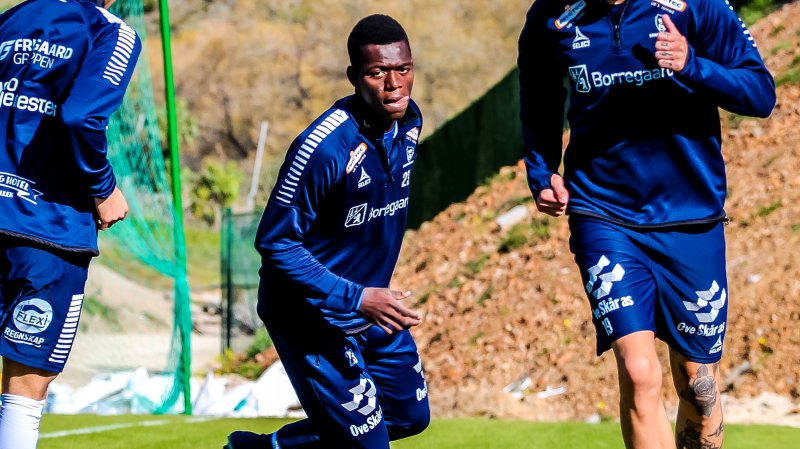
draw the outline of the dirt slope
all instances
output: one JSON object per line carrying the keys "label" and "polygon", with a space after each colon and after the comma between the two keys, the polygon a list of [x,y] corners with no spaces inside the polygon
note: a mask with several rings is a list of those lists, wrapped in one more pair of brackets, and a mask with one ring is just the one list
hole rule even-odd
{"label": "dirt slope", "polygon": [[[594,331],[578,272],[568,251],[566,220],[546,219],[530,202],[521,166],[505,168],[489,185],[478,188],[465,204],[455,204],[417,231],[409,232],[393,282],[397,287],[415,290],[419,309],[425,313],[425,323],[414,331],[424,358],[434,411],[438,415],[483,415],[540,419],[582,419],[591,415],[615,416],[617,399],[613,356],[594,357]],[[800,254],[800,132],[800,85],[780,85],[778,106],[769,121],[725,116],[724,151],[727,159],[730,191],[727,209],[734,222],[727,228],[730,302],[729,323],[723,369],[729,395],[746,398],[766,391],[797,399],[800,395]],[[778,76],[797,66],[800,4],[795,2],[762,21],[751,29],[771,70]],[[531,215],[513,230],[502,230],[494,219],[521,203]],[[515,382],[520,384],[510,393],[502,390]]]}

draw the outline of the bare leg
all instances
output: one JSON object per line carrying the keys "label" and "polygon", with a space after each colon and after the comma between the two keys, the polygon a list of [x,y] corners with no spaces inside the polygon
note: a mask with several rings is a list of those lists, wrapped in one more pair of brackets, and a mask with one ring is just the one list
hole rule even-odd
{"label": "bare leg", "polygon": [[724,423],[719,389],[720,377],[718,363],[710,363],[706,364],[689,361],[678,353],[670,350],[670,359],[674,384],[679,396],[679,406],[676,424],[676,443],[678,449],[721,449],[724,438]]}
{"label": "bare leg", "polygon": [[672,427],[667,417],[661,396],[662,380],[661,366],[656,353],[654,333],[650,331],[641,331],[622,337],[612,344],[617,363],[620,388],[620,415],[623,438],[627,449],[675,449]]}
{"label": "bare leg", "polygon": [[3,362],[2,393],[21,396],[36,400],[44,400],[47,395],[47,390],[50,383],[57,377],[56,373],[30,367],[4,357]]}
{"label": "bare leg", "polygon": [[4,357],[3,364],[2,397],[3,404],[0,410],[0,449],[36,449],[39,434],[39,427],[49,384],[58,374],[30,367]]}

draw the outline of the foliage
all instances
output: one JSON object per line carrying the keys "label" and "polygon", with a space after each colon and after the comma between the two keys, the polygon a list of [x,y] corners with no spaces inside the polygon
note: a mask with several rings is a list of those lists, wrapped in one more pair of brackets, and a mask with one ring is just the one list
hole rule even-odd
{"label": "foliage", "polygon": [[228,348],[225,352],[217,357],[218,365],[214,372],[218,375],[237,374],[248,379],[255,380],[262,374],[266,367],[253,360],[247,358],[245,354],[237,353]]}
{"label": "foliage", "polygon": [[795,84],[800,83],[800,56],[796,56],[792,61],[789,66],[787,70],[779,76],[776,80],[776,85],[791,84]]}
{"label": "foliage", "polygon": [[465,266],[468,275],[474,276],[480,273],[485,265],[488,261],[491,256],[487,253],[483,253],[475,259],[466,263]]}
{"label": "foliage", "polygon": [[546,218],[542,219],[535,219],[530,222],[524,222],[514,225],[503,238],[500,243],[498,249],[499,253],[506,253],[530,243],[545,239],[549,236],[549,221]]}
{"label": "foliage", "polygon": [[[199,133],[199,123],[189,110],[187,100],[178,96],[175,100],[176,123],[179,141],[182,146],[187,146],[191,147],[194,143],[196,138]],[[168,126],[167,119],[166,106],[163,104],[157,106],[157,118],[158,126],[164,139],[166,139]],[[168,142],[162,140],[162,148],[169,148]]]}
{"label": "foliage", "polygon": [[765,217],[769,215],[775,211],[783,207],[782,201],[776,201],[768,206],[763,207],[759,209],[755,214],[759,217]]}
{"label": "foliage", "polygon": [[249,358],[253,358],[256,355],[273,346],[273,343],[266,329],[262,327],[257,330],[253,340],[246,352],[246,356]]}
{"label": "foliage", "polygon": [[238,196],[243,175],[237,164],[231,160],[225,163],[207,160],[202,171],[195,176],[189,175],[191,185],[189,210],[196,217],[211,225],[218,225],[222,209],[231,206]]}
{"label": "foliage", "polygon": [[778,8],[778,6],[774,0],[751,0],[745,4],[738,10],[739,15],[743,22],[749,26],[754,24],[758,20],[772,12]]}

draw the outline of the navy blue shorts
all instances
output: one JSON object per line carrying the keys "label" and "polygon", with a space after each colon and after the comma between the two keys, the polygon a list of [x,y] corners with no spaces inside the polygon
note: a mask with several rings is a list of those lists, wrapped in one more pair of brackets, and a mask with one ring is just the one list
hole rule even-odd
{"label": "navy blue shorts", "polygon": [[320,317],[316,319],[307,315],[299,320],[289,316],[279,317],[273,315],[263,317],[288,376],[309,419],[287,425],[278,431],[278,440],[282,447],[295,447],[310,443],[323,444],[318,447],[337,448],[389,449],[389,441],[416,434],[427,426],[430,418],[427,387],[419,354],[411,333],[406,331],[389,335],[376,325],[356,335],[346,335]]}
{"label": "navy blue shorts", "polygon": [[0,238],[0,294],[2,298],[2,308],[0,312],[0,326],[2,333],[0,340],[0,355],[28,366],[58,373],[63,371],[77,332],[90,259],[90,255],[63,253],[30,246],[18,240]]}
{"label": "navy blue shorts", "polygon": [[725,257],[724,223],[717,223],[677,227],[654,230],[631,229],[598,219],[572,215],[570,219],[570,246],[580,270],[589,302],[596,331],[598,355],[610,348],[613,341],[634,332],[648,330],[653,332],[674,350],[689,360],[701,363],[712,363],[720,360],[727,323],[728,296]]}

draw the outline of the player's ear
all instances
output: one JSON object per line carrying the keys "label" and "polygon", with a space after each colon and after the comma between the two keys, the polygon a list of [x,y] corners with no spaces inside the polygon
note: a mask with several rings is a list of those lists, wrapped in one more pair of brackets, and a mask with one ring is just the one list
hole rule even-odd
{"label": "player's ear", "polygon": [[357,87],[358,86],[358,82],[357,78],[358,78],[356,69],[352,66],[348,66],[346,70],[346,74],[349,81],[353,87]]}

